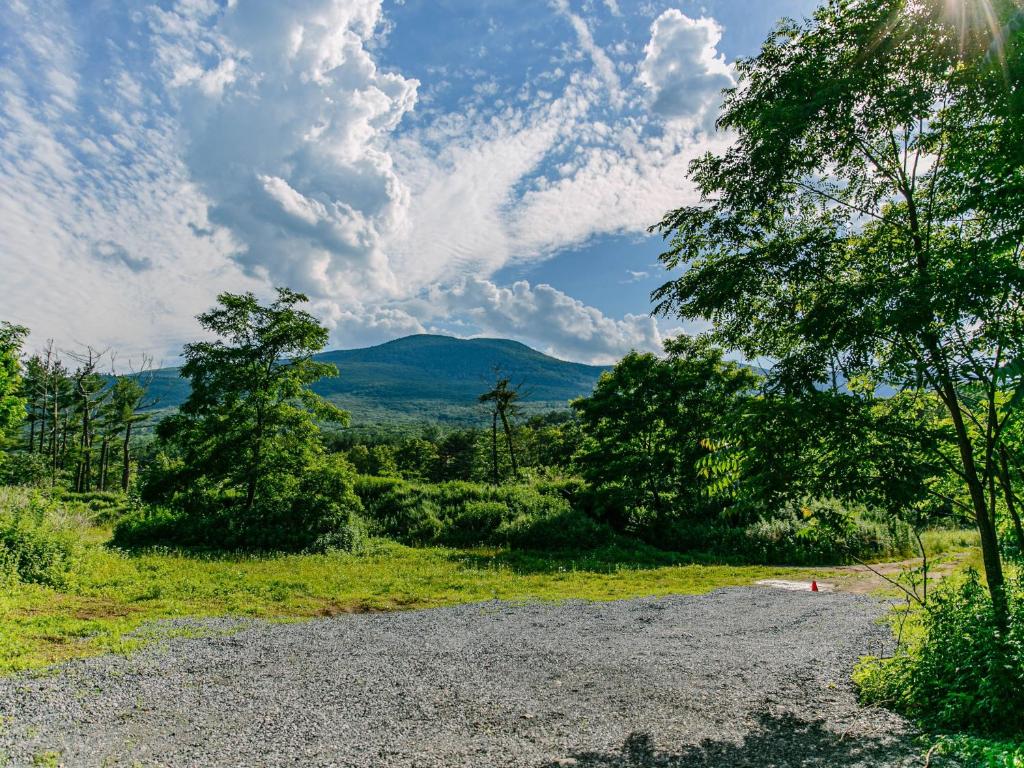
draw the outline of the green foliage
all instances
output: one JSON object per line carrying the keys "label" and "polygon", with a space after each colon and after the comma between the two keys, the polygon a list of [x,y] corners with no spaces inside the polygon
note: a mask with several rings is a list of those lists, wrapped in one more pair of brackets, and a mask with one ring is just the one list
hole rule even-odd
{"label": "green foliage", "polygon": [[193,489],[181,504],[145,508],[121,520],[114,529],[113,543],[121,548],[159,545],[197,547],[222,550],[319,551],[335,548],[357,551],[365,545],[366,531],[360,517],[362,506],[354,490],[355,472],[343,456],[334,454],[306,467],[299,476],[274,475],[275,484],[266,483],[250,512],[241,514],[243,498],[240,493],[226,494],[221,489],[202,486]]}
{"label": "green foliage", "polygon": [[399,470],[396,461],[395,449],[389,444],[379,444],[369,445],[357,444],[348,450],[346,454],[348,459],[360,474],[370,475],[382,477],[394,477],[399,475]]}
{"label": "green foliage", "polygon": [[1015,0],[990,0],[982,13],[950,13],[946,0],[825,2],[809,20],[780,22],[757,55],[738,64],[738,86],[727,91],[719,126],[737,136],[726,151],[694,161],[689,174],[702,195],[699,203],[668,212],[657,227],[671,242],[661,261],[679,275],[654,293],[660,312],[713,321],[712,339],[750,359],[770,358],[769,389],[785,397],[799,396],[840,378],[862,399],[880,385],[916,394],[931,391],[951,422],[943,437],[928,445],[929,464],[950,463],[962,478],[949,503],[963,504],[979,529],[987,581],[1001,617],[1002,566],[992,513],[1000,488],[986,480],[997,475],[1004,363],[1024,357],[1020,302],[1024,289],[1024,155],[1019,149],[1024,117],[1019,94],[1024,78],[1024,37]]}
{"label": "green foliage", "polygon": [[455,546],[498,545],[543,549],[585,548],[608,541],[610,531],[570,505],[562,488],[555,484],[493,486],[488,484],[453,482],[434,484],[415,484],[394,479],[362,477],[356,481],[355,489],[361,500],[372,533],[415,545],[442,544]]}
{"label": "green foliage", "polygon": [[666,520],[657,522],[637,533],[655,546],[681,552],[699,552],[741,562],[795,565],[824,565],[907,557],[913,553],[909,527],[890,518],[880,522],[864,508],[848,508],[833,500],[808,499],[801,502],[788,504],[773,514],[759,518],[742,526],[730,525],[723,521]]}
{"label": "green foliage", "polygon": [[25,416],[25,402],[21,392],[21,366],[19,357],[22,343],[28,332],[25,328],[0,321],[0,465],[4,459],[3,445],[6,435],[10,429],[21,423]]}
{"label": "green foliage", "polygon": [[699,464],[709,494],[728,503],[726,511],[730,519],[746,523],[768,515],[805,497],[835,497],[854,505],[863,504],[920,527],[927,522],[960,515],[943,484],[956,483],[953,474],[928,449],[938,440],[946,439],[947,425],[934,398],[924,395],[896,394],[889,397],[855,396],[834,390],[811,390],[794,396],[771,392],[746,401]]}
{"label": "green foliage", "polygon": [[889,659],[865,659],[854,675],[862,698],[867,703],[883,703],[919,720],[931,729],[1019,737],[1024,736],[1024,584],[1009,584],[1010,625],[1006,631],[1000,630],[991,601],[976,572],[971,570],[962,584],[944,584],[933,596],[926,608],[922,609],[920,637]]}
{"label": "green foliage", "polygon": [[708,453],[707,444],[734,415],[743,399],[750,395],[756,380],[751,370],[723,360],[721,351],[704,341],[694,341],[682,335],[666,344],[667,358],[662,359],[650,354],[630,353],[600,379],[592,395],[572,402],[579,418],[582,441],[573,461],[583,477],[592,485],[600,515],[618,530],[644,524],[647,516],[707,516],[718,510],[709,504],[698,471],[698,462]]}
{"label": "green foliage", "polygon": [[191,394],[179,413],[162,420],[157,429],[160,451],[145,475],[143,497],[167,508],[151,518],[144,513],[120,525],[115,540],[126,545],[159,541],[195,546],[268,549],[323,548],[338,543],[359,546],[358,499],[351,493],[352,470],[343,457],[324,458],[318,422],[345,422],[346,415],[310,391],[309,386],[323,376],[337,373],[333,366],[314,361],[311,356],[327,342],[327,331],[312,316],[296,307],[307,298],[286,289],[279,289],[276,302],[262,307],[253,295],[221,294],[218,307],[198,317],[202,325],[217,335],[217,340],[186,345],[183,375],[191,379]]}
{"label": "green foliage", "polygon": [[50,483],[51,475],[49,458],[42,454],[19,451],[7,454],[4,460],[0,465],[0,485],[41,487]]}
{"label": "green foliage", "polygon": [[437,475],[438,451],[436,444],[428,439],[414,437],[403,441],[396,448],[394,454],[394,463],[403,478],[416,481],[426,481],[435,479]]}
{"label": "green foliage", "polygon": [[53,502],[37,492],[27,493],[13,489],[0,492],[0,578],[61,588],[65,586],[77,554],[77,544],[74,534],[61,519]]}
{"label": "green foliage", "polygon": [[976,737],[963,734],[940,737],[932,747],[934,755],[952,758],[959,764],[976,768],[1024,768],[1024,743],[1013,741],[1000,741]]}

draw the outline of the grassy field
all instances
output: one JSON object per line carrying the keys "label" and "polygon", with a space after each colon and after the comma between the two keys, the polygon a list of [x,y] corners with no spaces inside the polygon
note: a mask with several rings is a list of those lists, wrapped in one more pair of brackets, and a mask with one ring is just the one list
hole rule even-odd
{"label": "grassy field", "polygon": [[806,575],[801,569],[683,563],[680,557],[612,548],[590,553],[542,556],[487,550],[414,549],[377,539],[363,555],[199,556],[170,551],[128,554],[93,545],[87,548],[68,585],[61,590],[30,584],[11,585],[0,595],[0,672],[36,668],[74,657],[132,650],[148,639],[131,633],[152,619],[230,615],[281,619],[324,616],[350,612],[422,608],[493,599],[520,600],[606,600],[652,595],[707,592],[718,587],[749,584],[758,579]]}
{"label": "grassy field", "polygon": [[[842,569],[728,565],[660,551],[638,543],[624,543],[586,552],[538,553],[492,549],[409,548],[386,540],[373,540],[362,554],[288,555],[263,556],[159,550],[124,552],[108,547],[111,517],[120,512],[125,498],[109,494],[48,499],[19,489],[0,489],[0,507],[28,514],[36,507],[80,543],[78,557],[66,583],[60,589],[15,581],[4,585],[0,597],[0,673],[44,667],[59,661],[106,652],[128,652],[153,639],[143,626],[156,619],[220,616],[254,617],[287,620],[354,612],[426,608],[493,599],[558,601],[567,599],[608,600],[654,595],[703,593],[721,587],[751,584],[763,578],[832,579],[841,584],[871,576]],[[975,541],[968,533],[930,533],[924,542],[929,552],[967,563]]]}

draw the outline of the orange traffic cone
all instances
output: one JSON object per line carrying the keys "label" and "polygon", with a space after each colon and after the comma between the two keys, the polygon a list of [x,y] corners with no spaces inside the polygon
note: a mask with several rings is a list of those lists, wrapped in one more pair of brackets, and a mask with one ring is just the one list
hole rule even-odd
{"label": "orange traffic cone", "polygon": [[816,580],[812,580],[811,589],[812,592],[818,592],[819,590]]}

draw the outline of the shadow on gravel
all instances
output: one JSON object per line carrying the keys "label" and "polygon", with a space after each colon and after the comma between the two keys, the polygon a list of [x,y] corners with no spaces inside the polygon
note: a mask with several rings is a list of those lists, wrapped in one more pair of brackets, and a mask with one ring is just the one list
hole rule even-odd
{"label": "shadow on gravel", "polygon": [[908,742],[895,739],[885,740],[853,734],[842,737],[826,729],[822,721],[806,721],[791,715],[777,716],[762,712],[757,717],[757,727],[739,743],[707,739],[697,744],[684,746],[678,752],[658,752],[651,734],[636,731],[628,737],[621,749],[614,752],[583,752],[545,764],[543,768],[672,768],[825,768],[907,768],[924,765],[924,760]]}

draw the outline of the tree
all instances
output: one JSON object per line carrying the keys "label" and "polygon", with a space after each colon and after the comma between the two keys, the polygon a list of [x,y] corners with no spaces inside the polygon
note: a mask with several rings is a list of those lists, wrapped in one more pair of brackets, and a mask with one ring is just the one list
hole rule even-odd
{"label": "tree", "polygon": [[511,426],[511,421],[517,412],[517,404],[520,398],[520,385],[512,385],[511,380],[495,369],[495,382],[491,389],[479,396],[479,402],[487,405],[491,411],[492,421],[492,440],[491,447],[492,469],[492,480],[495,485],[500,483],[497,440],[497,426],[500,419],[505,439],[513,477],[519,478],[519,467],[517,462]]}
{"label": "tree", "polygon": [[834,0],[805,22],[781,21],[756,57],[738,64],[739,84],[727,92],[719,125],[736,136],[729,150],[694,161],[689,173],[703,195],[701,203],[669,212],[657,227],[672,243],[661,259],[668,269],[689,268],[655,292],[658,312],[713,320],[712,339],[753,359],[762,356],[773,361],[771,383],[789,394],[810,390],[837,369],[844,377],[912,392],[931,389],[951,423],[950,440],[935,444],[933,453],[958,475],[982,543],[984,566],[996,613],[1005,626],[1007,609],[995,520],[998,501],[998,446],[1006,415],[1000,411],[1000,369],[1023,352],[1021,301],[1024,284],[1024,152],[1021,148],[1022,29],[1007,22],[1018,11],[1012,0],[986,2],[990,13],[954,13],[946,0]]}
{"label": "tree", "polygon": [[708,453],[707,442],[717,436],[744,396],[752,392],[756,378],[748,368],[723,360],[721,350],[704,341],[681,336],[666,343],[667,358],[632,351],[599,380],[592,395],[572,402],[579,419],[582,441],[573,461],[583,476],[596,490],[608,521],[620,530],[638,516],[699,515],[707,511],[698,472],[698,462]]}
{"label": "tree", "polygon": [[165,492],[187,493],[196,484],[231,505],[237,491],[244,516],[253,513],[264,495],[270,498],[283,493],[282,486],[292,485],[322,453],[317,422],[347,423],[347,414],[312,392],[308,386],[324,376],[337,375],[336,367],[313,360],[313,354],[325,346],[329,332],[311,315],[296,306],[308,300],[306,296],[281,287],[270,306],[261,305],[253,294],[220,294],[217,307],[197,317],[201,325],[216,336],[216,340],[195,342],[185,347],[182,375],[191,381],[191,392],[178,414],[164,419],[157,427],[158,439],[176,455],[176,479],[160,481]]}
{"label": "tree", "polygon": [[95,429],[103,404],[110,393],[105,378],[98,373],[98,365],[104,354],[88,346],[85,352],[70,356],[80,364],[73,375],[73,386],[76,414],[80,420],[80,428],[75,479],[75,490],[79,492],[91,490],[93,475],[93,443],[95,435]]}
{"label": "tree", "polygon": [[10,430],[20,424],[25,417],[25,401],[22,395],[20,353],[22,344],[28,332],[24,327],[4,322],[0,324],[0,462],[3,457],[3,441]]}
{"label": "tree", "polygon": [[111,433],[111,440],[115,436],[120,436],[121,460],[121,475],[120,484],[123,491],[128,491],[131,479],[131,444],[134,426],[149,419],[150,414],[143,412],[144,404],[147,388],[141,375],[119,376],[114,382],[105,416],[106,423]]}
{"label": "tree", "polygon": [[438,452],[435,442],[419,437],[412,437],[403,441],[396,446],[394,453],[394,460],[398,471],[404,479],[426,481],[433,479],[437,474]]}
{"label": "tree", "polygon": [[470,428],[450,432],[442,437],[437,445],[437,456],[435,480],[440,482],[452,480],[461,480],[466,481],[474,479],[474,471],[477,467],[477,445],[480,439],[480,432],[476,429]]}

